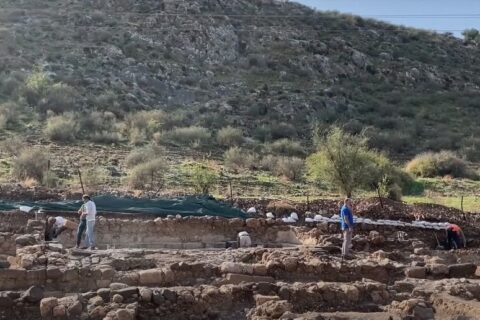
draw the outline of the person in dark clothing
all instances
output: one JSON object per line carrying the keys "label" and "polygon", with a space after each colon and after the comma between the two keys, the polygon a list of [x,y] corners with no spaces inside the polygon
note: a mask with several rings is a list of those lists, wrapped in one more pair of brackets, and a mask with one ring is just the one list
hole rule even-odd
{"label": "person in dark clothing", "polygon": [[450,249],[454,249],[465,248],[466,246],[466,239],[464,234],[462,230],[458,225],[454,224],[449,224],[449,225],[446,231],[447,235],[447,247]]}
{"label": "person in dark clothing", "polygon": [[84,205],[82,205],[78,212],[80,216],[80,223],[78,227],[77,231],[76,248],[79,250],[82,239],[84,233],[85,233],[87,226],[86,214]]}

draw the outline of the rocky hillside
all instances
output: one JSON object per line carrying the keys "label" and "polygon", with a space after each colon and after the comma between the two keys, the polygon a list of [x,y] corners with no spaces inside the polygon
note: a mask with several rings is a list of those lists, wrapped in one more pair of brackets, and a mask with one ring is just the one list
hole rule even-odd
{"label": "rocky hillside", "polygon": [[[318,12],[292,2],[265,0],[112,0],[106,1],[76,0],[58,1],[0,0],[0,68],[1,76],[0,97],[3,103],[15,101],[34,111],[41,126],[46,109],[59,113],[70,111],[112,111],[118,119],[124,119],[128,113],[143,110],[161,109],[169,115],[169,128],[196,125],[205,127],[214,132],[228,125],[242,128],[247,136],[259,141],[285,137],[302,140],[308,148],[313,124],[325,126],[335,122],[344,123],[349,131],[358,132],[367,127],[373,145],[396,155],[408,156],[429,149],[448,149],[459,150],[475,161],[475,147],[480,144],[477,120],[480,115],[480,49],[450,35],[443,35],[403,28],[357,17]],[[52,97],[37,99],[23,89],[28,75],[40,69],[57,86]],[[23,122],[33,121],[30,116],[24,116]],[[22,132],[32,129],[27,124]]]}

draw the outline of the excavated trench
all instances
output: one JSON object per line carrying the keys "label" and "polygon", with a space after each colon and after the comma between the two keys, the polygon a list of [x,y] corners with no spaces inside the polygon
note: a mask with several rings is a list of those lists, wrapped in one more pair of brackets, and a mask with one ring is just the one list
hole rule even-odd
{"label": "excavated trench", "polygon": [[[480,310],[480,282],[477,277],[478,254],[476,248],[454,252],[433,250],[436,242],[433,231],[389,226],[358,225],[353,242],[354,260],[341,260],[339,253],[341,239],[337,224],[319,223],[308,226],[291,226],[277,221],[261,219],[232,219],[205,217],[163,218],[150,219],[146,217],[98,218],[96,233],[100,250],[88,251],[71,249],[75,235],[65,232],[55,244],[42,241],[46,217],[34,217],[24,212],[1,213],[0,244],[0,319],[183,319],[458,319],[474,319]],[[248,231],[255,247],[237,249],[224,247],[235,240],[239,231]],[[399,231],[406,233],[400,238]]]}

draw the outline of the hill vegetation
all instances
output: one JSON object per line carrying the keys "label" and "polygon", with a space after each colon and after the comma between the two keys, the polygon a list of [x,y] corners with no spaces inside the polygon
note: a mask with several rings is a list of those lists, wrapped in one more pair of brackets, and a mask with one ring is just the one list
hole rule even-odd
{"label": "hill vegetation", "polygon": [[[169,165],[182,166],[191,159],[209,159],[226,166],[216,171],[226,170],[237,177],[254,172],[254,180],[284,179],[295,181],[289,188],[305,181],[305,158],[316,151],[311,129],[324,130],[336,125],[352,136],[363,132],[369,147],[400,163],[421,153],[448,150],[470,170],[470,163],[480,161],[480,130],[477,123],[480,113],[480,50],[476,30],[465,31],[465,41],[446,34],[416,30],[358,17],[330,12],[318,12],[293,2],[249,0],[135,1],[64,1],[0,0],[0,110],[0,136],[3,141],[1,171],[3,179],[25,179],[27,170],[21,163],[39,157],[38,164],[44,169],[34,168],[33,178],[47,182],[75,179],[77,166],[91,172],[92,184],[128,184],[133,187],[180,185],[181,167],[167,174],[164,168]],[[203,181],[214,179],[209,166],[195,167],[197,190],[204,190]],[[28,158],[30,146],[41,146],[50,156],[48,160],[37,154]],[[101,150],[100,155],[87,157],[89,149]],[[427,177],[438,174],[424,174],[412,169],[413,174]],[[217,178],[226,182],[223,172]]]}

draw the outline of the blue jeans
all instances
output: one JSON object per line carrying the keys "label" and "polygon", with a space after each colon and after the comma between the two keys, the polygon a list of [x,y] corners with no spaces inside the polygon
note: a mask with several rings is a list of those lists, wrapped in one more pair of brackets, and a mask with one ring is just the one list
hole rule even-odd
{"label": "blue jeans", "polygon": [[86,243],[87,247],[95,247],[95,237],[94,232],[95,220],[91,220],[93,221],[87,221],[86,224]]}

